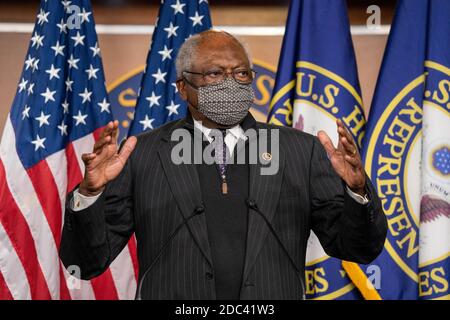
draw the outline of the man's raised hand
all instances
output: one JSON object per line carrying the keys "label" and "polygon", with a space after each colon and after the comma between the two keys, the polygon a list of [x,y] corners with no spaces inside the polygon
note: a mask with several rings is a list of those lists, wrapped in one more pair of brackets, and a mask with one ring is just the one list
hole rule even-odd
{"label": "man's raised hand", "polygon": [[127,160],[134,149],[137,141],[136,137],[132,137],[128,138],[119,152],[118,151],[117,137],[118,135],[118,120],[108,123],[102,132],[100,138],[95,144],[92,153],[86,153],[82,155],[82,159],[85,165],[85,173],[84,178],[79,187],[79,191],[82,195],[89,196],[95,196],[102,192],[107,183],[117,177],[123,168]]}
{"label": "man's raised hand", "polygon": [[358,149],[352,137],[344,125],[341,120],[337,120],[337,129],[339,137],[338,146],[335,148],[329,136],[323,131],[319,131],[317,136],[324,147],[328,155],[333,167],[337,173],[346,183],[351,190],[363,196],[365,195],[365,172],[363,168],[362,161],[358,151]]}

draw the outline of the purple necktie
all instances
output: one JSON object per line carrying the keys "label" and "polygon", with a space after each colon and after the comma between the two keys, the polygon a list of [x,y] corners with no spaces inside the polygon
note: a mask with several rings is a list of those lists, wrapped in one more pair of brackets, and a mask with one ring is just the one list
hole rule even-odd
{"label": "purple necktie", "polygon": [[228,191],[228,187],[226,179],[226,165],[227,147],[225,143],[226,129],[213,129],[214,135],[217,140],[215,147],[215,162],[217,166],[220,177],[222,181],[222,193],[227,195]]}

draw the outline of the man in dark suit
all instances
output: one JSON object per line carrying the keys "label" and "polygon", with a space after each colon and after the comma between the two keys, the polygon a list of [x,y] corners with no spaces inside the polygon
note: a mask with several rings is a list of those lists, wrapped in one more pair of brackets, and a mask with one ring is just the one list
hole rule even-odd
{"label": "man in dark suit", "polygon": [[[327,254],[342,259],[363,263],[371,262],[382,250],[387,230],[386,220],[375,190],[366,176],[355,144],[341,121],[337,121],[339,143],[336,149],[325,132],[320,132],[317,137],[289,128],[284,128],[256,122],[248,111],[253,98],[251,86],[254,76],[246,49],[236,38],[224,32],[206,31],[187,40],[177,56],[178,91],[188,104],[189,112],[185,119],[169,123],[155,130],[128,139],[119,150],[116,140],[118,123],[109,123],[95,145],[92,153],[84,154],[85,176],[79,187],[68,195],[60,253],[64,265],[79,265],[82,279],[90,279],[102,273],[122,250],[134,232],[138,241],[139,277],[138,297],[146,299],[301,299],[304,295],[305,254],[310,230],[315,232]],[[201,152],[214,142],[214,163],[174,161],[173,133],[181,131],[191,136],[202,136]],[[270,143],[255,152],[249,145],[266,137]],[[264,175],[262,170],[276,160],[276,171]],[[239,152],[243,153],[244,163],[235,161]],[[257,133],[250,138],[244,133],[251,130]],[[255,155],[256,163],[249,161]]]}

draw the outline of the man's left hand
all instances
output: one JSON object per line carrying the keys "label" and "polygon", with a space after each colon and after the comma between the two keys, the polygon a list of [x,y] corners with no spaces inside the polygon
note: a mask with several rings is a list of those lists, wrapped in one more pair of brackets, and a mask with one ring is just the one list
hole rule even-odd
{"label": "man's left hand", "polygon": [[356,145],[352,137],[340,119],[336,121],[337,125],[337,129],[339,137],[337,149],[335,148],[329,136],[323,131],[319,131],[317,136],[324,147],[328,155],[334,169],[352,191],[362,196],[365,196],[365,173],[363,167],[361,158]]}

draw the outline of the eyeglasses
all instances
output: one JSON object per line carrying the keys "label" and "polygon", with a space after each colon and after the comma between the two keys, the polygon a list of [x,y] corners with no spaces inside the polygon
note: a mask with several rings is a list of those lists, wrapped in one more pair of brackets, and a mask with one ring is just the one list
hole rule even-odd
{"label": "eyeglasses", "polygon": [[250,84],[255,77],[256,73],[253,69],[245,68],[238,68],[230,72],[227,72],[221,69],[211,70],[204,73],[189,71],[183,71],[183,74],[186,73],[194,75],[201,76],[205,84],[216,84],[220,83],[225,80],[225,77],[229,74],[231,74],[233,78],[237,83],[244,84]]}

